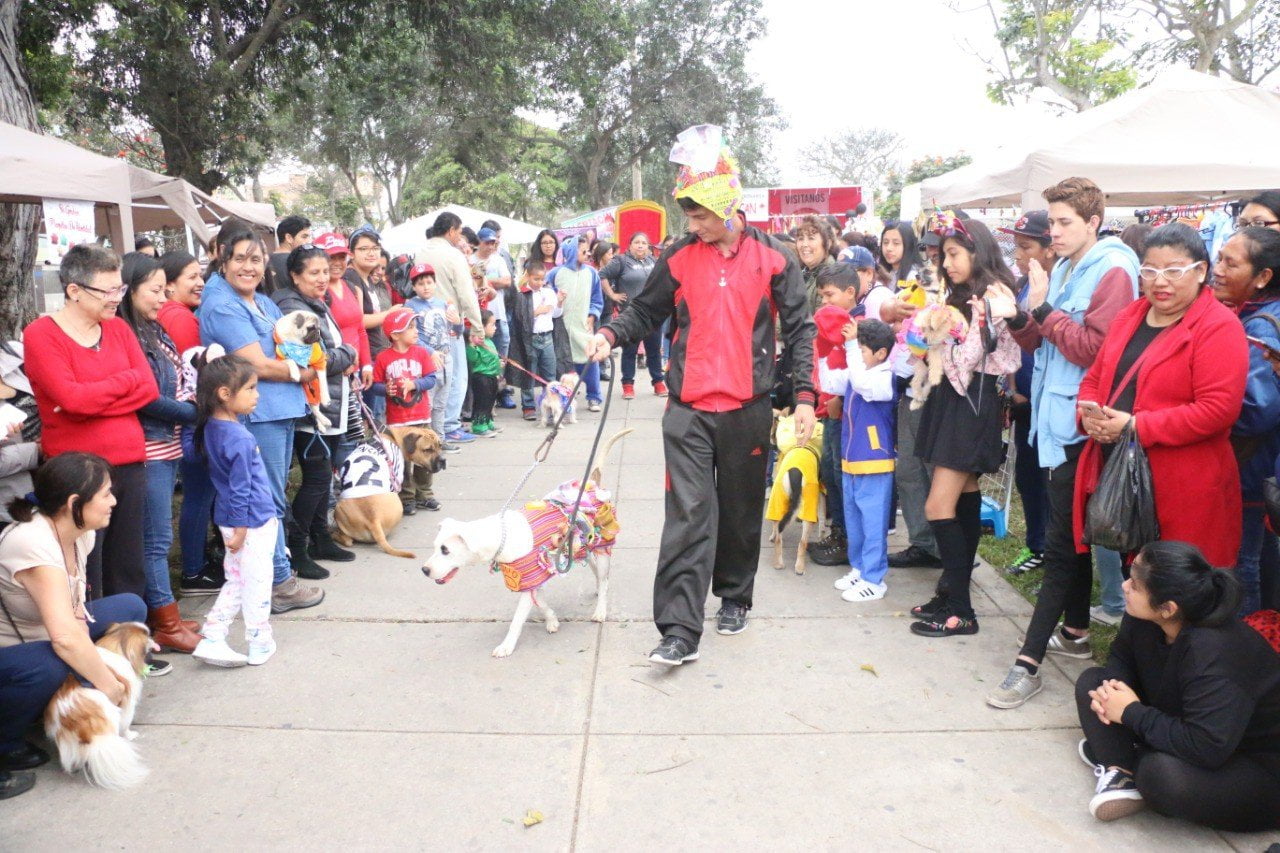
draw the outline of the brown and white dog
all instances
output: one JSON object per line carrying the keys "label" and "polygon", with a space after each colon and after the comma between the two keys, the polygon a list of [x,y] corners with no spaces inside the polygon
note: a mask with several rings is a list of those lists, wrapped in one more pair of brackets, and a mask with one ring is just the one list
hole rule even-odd
{"label": "brown and white dog", "polygon": [[149,649],[159,650],[151,641],[149,629],[143,623],[130,622],[113,624],[95,646],[103,662],[125,682],[125,695],[123,705],[117,708],[101,690],[82,686],[77,676],[71,673],[53,696],[45,712],[45,733],[56,744],[63,769],[71,775],[82,770],[89,783],[110,789],[123,789],[139,784],[148,774],[132,742],[137,736],[131,726],[141,693],[141,677],[146,665],[145,656]]}
{"label": "brown and white dog", "polygon": [[391,547],[386,537],[403,519],[403,506],[398,494],[404,477],[406,461],[437,473],[445,468],[440,438],[432,429],[420,426],[389,427],[371,441],[358,446],[343,464],[339,475],[342,488],[335,510],[333,539],[344,547],[355,542],[376,543],[386,554],[414,559],[415,553]]}
{"label": "brown and white dog", "polygon": [[573,396],[573,392],[578,380],[577,374],[567,373],[557,381],[544,385],[537,398],[537,422],[540,426],[551,427],[555,425],[564,411],[565,414],[563,423],[572,424],[577,422]]}
{"label": "brown and white dog", "polygon": [[801,532],[794,563],[794,572],[802,576],[806,570],[808,545],[825,514],[825,503],[819,477],[823,425],[819,421],[807,445],[797,445],[793,416],[786,409],[775,410],[772,443],[779,453],[774,468],[774,477],[765,517],[774,524],[768,541],[774,543],[773,568],[783,569],[783,533],[793,517],[801,521]]}
{"label": "brown and white dog", "polygon": [[[554,561],[568,528],[567,516],[576,498],[580,485],[576,480],[560,484],[541,501],[530,503],[521,511],[510,511],[471,522],[443,519],[434,543],[433,552],[421,568],[424,574],[438,584],[448,583],[463,566],[499,565],[509,590],[519,593],[515,614],[503,642],[493,650],[492,657],[507,657],[514,651],[524,624],[535,605],[541,610],[548,633],[556,633],[560,626],[553,609],[537,597],[545,582],[556,575],[547,565]],[[584,560],[591,566],[597,582],[597,604],[591,620],[603,623],[606,617],[609,562],[600,558],[609,554],[619,529],[609,493],[599,487],[602,465],[613,445],[634,430],[627,428],[611,437],[600,454],[600,463],[592,471],[582,497],[579,515],[586,537],[576,534],[574,561]]]}

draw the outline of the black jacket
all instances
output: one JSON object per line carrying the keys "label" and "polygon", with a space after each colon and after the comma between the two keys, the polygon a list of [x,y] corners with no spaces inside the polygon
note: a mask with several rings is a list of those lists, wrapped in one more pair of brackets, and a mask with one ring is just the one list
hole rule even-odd
{"label": "black jacket", "polygon": [[[356,362],[357,356],[354,348],[342,342],[337,325],[329,311],[327,303],[308,299],[290,286],[273,291],[271,298],[284,313],[297,310],[308,311],[317,315],[320,319],[321,337],[327,360],[327,377],[331,402],[321,407],[321,412],[334,424],[330,434],[340,434],[338,427],[349,403],[350,383],[344,372]],[[314,430],[314,418],[309,414],[298,423],[305,422]]]}

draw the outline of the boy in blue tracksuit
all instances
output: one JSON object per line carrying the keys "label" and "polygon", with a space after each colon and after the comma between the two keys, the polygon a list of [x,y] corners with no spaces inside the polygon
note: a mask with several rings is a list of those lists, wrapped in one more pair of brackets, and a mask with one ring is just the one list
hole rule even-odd
{"label": "boy in blue tracksuit", "polygon": [[887,542],[896,455],[894,444],[896,401],[894,377],[888,359],[896,339],[891,327],[879,320],[865,319],[844,329],[847,368],[831,368],[826,359],[819,361],[819,378],[823,392],[845,397],[842,425],[842,483],[850,572],[835,582],[845,601],[858,602],[882,599],[887,589],[884,578],[888,571]]}

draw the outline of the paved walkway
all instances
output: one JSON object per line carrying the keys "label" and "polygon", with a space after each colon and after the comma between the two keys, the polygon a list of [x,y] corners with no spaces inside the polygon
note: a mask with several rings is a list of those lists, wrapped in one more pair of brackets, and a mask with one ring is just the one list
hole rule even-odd
{"label": "paved walkway", "polygon": [[[658,639],[650,620],[652,581],[662,520],[661,406],[642,381],[641,399],[614,405],[615,424],[636,427],[608,462],[606,479],[617,491],[623,534],[614,564],[608,623],[586,622],[595,603],[590,571],[574,571],[547,593],[563,624],[556,636],[531,621],[513,658],[490,659],[516,603],[497,577],[471,570],[444,587],[425,581],[417,560],[392,558],[368,546],[324,583],[329,595],[321,606],[274,619],[281,652],[266,666],[224,672],[176,656],[173,675],[148,682],[139,715],[140,747],[153,772],[146,787],[113,795],[44,767],[34,792],[0,805],[0,850],[356,848],[599,850],[684,849],[1006,850],[1063,849],[1260,850],[1277,838],[1224,835],[1146,813],[1106,826],[1086,811],[1094,777],[1078,760],[1070,667],[1049,663],[1044,692],[1020,711],[993,711],[982,698],[1005,674],[1030,609],[986,566],[975,577],[981,634],[948,641],[910,636],[904,611],[929,596],[936,572],[908,570],[891,573],[887,599],[870,605],[845,605],[830,586],[837,570],[814,567],[803,577],[761,566],[750,628],[737,637],[704,636],[701,661],[671,671],[655,669],[643,657]],[[502,411],[505,434],[454,454],[438,483],[446,514],[470,520],[494,512],[514,485],[543,432]],[[567,430],[525,491],[532,498],[581,472],[596,414]],[[441,514],[422,513],[400,525],[391,541],[425,556]],[[521,820],[532,808],[544,821],[527,829]]]}

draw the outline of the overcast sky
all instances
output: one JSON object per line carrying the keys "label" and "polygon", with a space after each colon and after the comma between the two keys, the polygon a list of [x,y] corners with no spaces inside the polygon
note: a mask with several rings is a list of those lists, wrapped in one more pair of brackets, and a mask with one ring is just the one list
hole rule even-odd
{"label": "overcast sky", "polygon": [[995,49],[990,18],[980,0],[962,0],[979,11],[960,13],[952,11],[945,0],[896,0],[884,3],[865,0],[763,0],[769,22],[767,35],[756,45],[750,58],[751,68],[777,102],[790,125],[777,139],[776,161],[783,180],[792,185],[818,176],[804,175],[795,156],[806,141],[845,127],[885,126],[906,139],[908,157],[949,154],[964,150],[976,155],[986,152],[1027,122],[1041,122],[1052,113],[1044,106],[999,107],[986,98],[985,87],[990,77],[976,50],[990,55]]}

